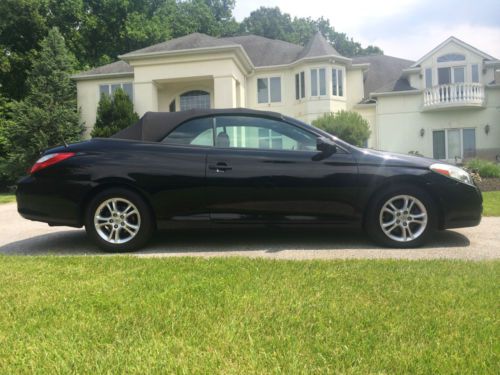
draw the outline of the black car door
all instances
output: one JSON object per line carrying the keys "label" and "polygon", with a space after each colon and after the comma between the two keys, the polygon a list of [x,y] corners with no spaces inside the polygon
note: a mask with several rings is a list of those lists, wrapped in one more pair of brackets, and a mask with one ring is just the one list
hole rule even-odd
{"label": "black car door", "polygon": [[215,121],[215,147],[208,151],[207,160],[207,204],[213,221],[235,221],[242,220],[248,222],[270,221],[275,222],[350,222],[356,219],[355,203],[357,194],[356,184],[357,178],[357,166],[351,155],[341,149],[333,155],[323,156],[316,149],[317,136],[303,129],[280,120],[253,116],[216,116]]}
{"label": "black car door", "polygon": [[155,159],[151,159],[148,171],[150,171],[153,164],[159,172],[150,177],[149,184],[155,187],[156,192],[153,197],[153,203],[157,210],[160,220],[175,220],[180,221],[209,220],[209,213],[206,203],[206,159],[208,150],[213,146],[213,119],[204,117],[189,120],[180,125],[163,139],[161,145],[161,154],[157,153]]}

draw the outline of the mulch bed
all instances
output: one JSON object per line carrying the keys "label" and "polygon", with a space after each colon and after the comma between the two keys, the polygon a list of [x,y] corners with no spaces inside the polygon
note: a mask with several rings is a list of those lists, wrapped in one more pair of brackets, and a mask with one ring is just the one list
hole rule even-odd
{"label": "mulch bed", "polygon": [[500,189],[500,178],[482,178],[482,182],[477,182],[477,184],[481,191],[485,192],[488,191],[499,191]]}

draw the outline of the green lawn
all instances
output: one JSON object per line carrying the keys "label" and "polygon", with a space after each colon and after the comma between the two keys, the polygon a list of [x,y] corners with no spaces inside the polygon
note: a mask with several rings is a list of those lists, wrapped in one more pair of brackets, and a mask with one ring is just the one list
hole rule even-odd
{"label": "green lawn", "polygon": [[479,374],[500,372],[499,340],[500,262],[417,261],[276,261],[234,258],[222,259],[183,258],[143,259],[131,257],[0,257],[0,373],[198,373],[202,374],[297,373],[442,373]]}
{"label": "green lawn", "polygon": [[500,191],[493,191],[489,192],[483,192],[483,201],[484,199],[483,206],[484,209],[483,214],[486,216],[500,216]]}
{"label": "green lawn", "polygon": [[4,193],[0,193],[0,204],[4,203],[8,203],[15,202],[15,195],[11,194]]}

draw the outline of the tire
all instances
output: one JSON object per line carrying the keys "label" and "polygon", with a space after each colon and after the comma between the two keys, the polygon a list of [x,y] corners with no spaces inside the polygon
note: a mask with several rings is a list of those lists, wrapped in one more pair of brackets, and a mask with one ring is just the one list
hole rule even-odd
{"label": "tire", "polygon": [[381,192],[376,195],[368,207],[365,217],[365,230],[372,240],[381,245],[396,248],[412,248],[421,246],[427,241],[435,230],[437,221],[437,211],[430,196],[424,190],[414,186],[406,185],[397,185]]}
{"label": "tire", "polygon": [[88,236],[103,250],[110,252],[127,252],[137,250],[144,246],[153,234],[155,226],[154,219],[151,210],[142,197],[134,192],[123,188],[111,188],[97,194],[88,204],[85,216],[85,226]]}

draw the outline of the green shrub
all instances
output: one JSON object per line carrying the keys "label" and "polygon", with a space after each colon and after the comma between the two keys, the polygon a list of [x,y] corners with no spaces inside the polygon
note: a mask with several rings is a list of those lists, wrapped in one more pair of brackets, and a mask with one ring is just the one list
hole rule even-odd
{"label": "green shrub", "polygon": [[119,88],[114,93],[112,97],[102,94],[98,106],[96,123],[91,133],[91,137],[108,137],[129,126],[138,121],[139,117],[134,111],[133,104],[127,94],[123,89]]}
{"label": "green shrub", "polygon": [[466,163],[466,168],[472,171],[477,171],[482,178],[493,177],[500,178],[500,165],[486,160],[478,159],[472,159]]}
{"label": "green shrub", "polygon": [[368,122],[357,112],[347,111],[342,110],[336,113],[327,113],[312,122],[313,125],[353,145],[364,147],[371,133]]}

